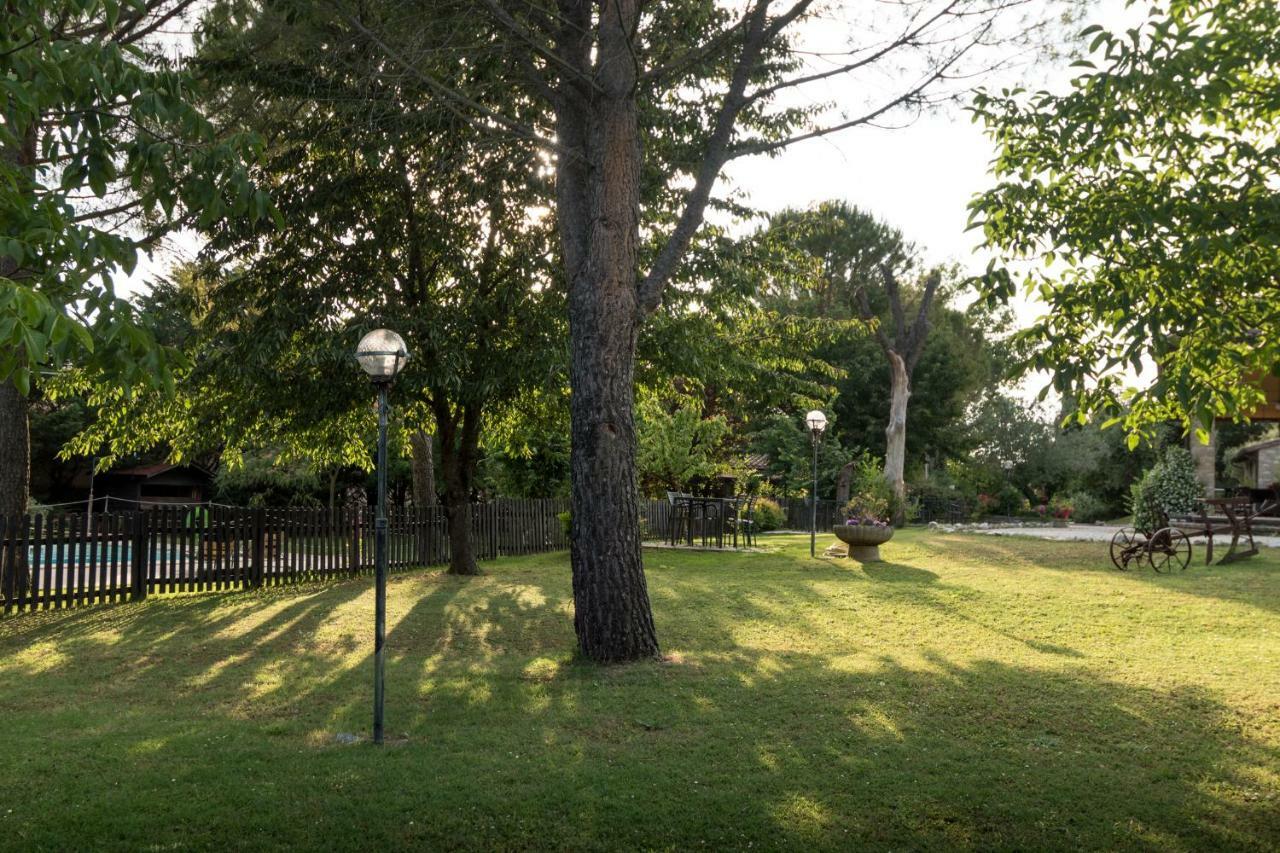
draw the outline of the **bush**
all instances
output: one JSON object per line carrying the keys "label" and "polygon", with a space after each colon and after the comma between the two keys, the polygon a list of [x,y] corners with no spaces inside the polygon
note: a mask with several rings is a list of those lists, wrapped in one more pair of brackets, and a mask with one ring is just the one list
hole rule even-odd
{"label": "bush", "polygon": [[866,488],[860,493],[853,495],[842,510],[845,519],[851,524],[885,524],[891,520],[891,507],[893,495],[887,484],[882,482],[883,488],[872,487]]}
{"label": "bush", "polygon": [[1054,519],[1062,521],[1068,521],[1075,515],[1075,508],[1072,502],[1068,497],[1064,496],[1055,495],[1050,501],[1047,507],[1049,513]]}
{"label": "bush", "polygon": [[571,511],[564,511],[557,514],[557,517],[560,522],[564,536],[567,538],[571,537]]}
{"label": "bush", "polygon": [[905,515],[909,507],[903,505],[883,475],[880,461],[865,452],[857,462],[850,485],[850,498],[843,508],[845,518],[869,522],[890,522],[901,514]]}
{"label": "bush", "polygon": [[1073,509],[1072,517],[1077,521],[1087,523],[1106,519],[1110,513],[1108,503],[1088,492],[1080,491],[1064,496],[1063,501]]}
{"label": "bush", "polygon": [[780,505],[771,498],[756,498],[753,509],[755,529],[760,532],[767,532],[782,528],[785,523],[785,516]]}
{"label": "bush", "polygon": [[1016,516],[1031,510],[1030,503],[1018,488],[1010,484],[1006,484],[995,494],[980,493],[977,498],[977,505],[978,515]]}
{"label": "bush", "polygon": [[1196,501],[1203,496],[1203,488],[1195,476],[1195,465],[1190,453],[1183,448],[1171,448],[1159,463],[1149,471],[1132,487],[1130,508],[1134,516],[1134,527],[1151,533],[1165,521],[1160,516],[1168,516],[1189,512],[1195,509]]}

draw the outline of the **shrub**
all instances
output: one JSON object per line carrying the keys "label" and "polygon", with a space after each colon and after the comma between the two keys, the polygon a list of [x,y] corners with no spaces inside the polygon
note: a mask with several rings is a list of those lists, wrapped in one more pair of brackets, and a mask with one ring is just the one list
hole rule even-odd
{"label": "shrub", "polygon": [[880,493],[876,490],[869,490],[853,496],[844,506],[842,512],[848,524],[874,524],[881,525],[887,523],[890,519],[891,494]]}
{"label": "shrub", "polygon": [[1151,532],[1161,525],[1160,515],[1168,516],[1189,512],[1195,508],[1196,501],[1203,496],[1203,488],[1196,479],[1194,462],[1189,452],[1181,448],[1171,448],[1160,461],[1133,486],[1131,496],[1131,510],[1134,516],[1134,526],[1140,530]]}
{"label": "shrub", "polygon": [[1087,523],[1105,519],[1109,514],[1109,508],[1106,502],[1088,492],[1080,491],[1065,496],[1064,502],[1073,508],[1072,517],[1077,521]]}
{"label": "shrub", "polygon": [[560,522],[564,536],[567,538],[571,537],[571,511],[564,511],[557,514],[557,517]]}
{"label": "shrub", "polygon": [[880,460],[865,452],[856,463],[850,483],[850,499],[842,508],[847,520],[891,521],[901,515],[906,516],[911,507],[903,504],[884,478]]}
{"label": "shrub", "polygon": [[1030,503],[1019,489],[1010,484],[1004,484],[997,494],[979,494],[977,503],[979,515],[1015,516],[1030,510]]}
{"label": "shrub", "polygon": [[760,497],[756,499],[753,509],[755,529],[760,532],[766,532],[779,529],[785,525],[785,516],[780,505],[772,499]]}

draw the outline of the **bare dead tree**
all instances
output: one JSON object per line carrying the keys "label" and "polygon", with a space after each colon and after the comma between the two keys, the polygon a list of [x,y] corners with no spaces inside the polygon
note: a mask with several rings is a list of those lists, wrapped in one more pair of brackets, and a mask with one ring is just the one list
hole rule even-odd
{"label": "bare dead tree", "polygon": [[889,303],[892,328],[890,334],[878,321],[865,288],[859,288],[856,293],[859,314],[874,330],[875,337],[890,366],[891,397],[889,418],[886,427],[886,447],[884,475],[898,500],[895,523],[901,523],[905,508],[905,470],[907,414],[913,372],[925,345],[929,329],[929,312],[942,278],[940,271],[932,271],[925,278],[913,319],[907,321],[908,306],[904,304],[903,290],[897,275],[889,264],[880,265],[883,288]]}

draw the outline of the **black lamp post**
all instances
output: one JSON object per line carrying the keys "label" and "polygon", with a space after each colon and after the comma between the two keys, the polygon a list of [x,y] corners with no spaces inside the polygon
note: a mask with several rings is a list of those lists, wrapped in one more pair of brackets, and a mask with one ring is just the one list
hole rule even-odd
{"label": "black lamp post", "polygon": [[816,519],[818,495],[817,473],[818,447],[823,433],[827,425],[827,418],[821,410],[812,410],[806,416],[806,422],[811,434],[813,453],[812,483],[811,502],[811,557],[816,557]]}
{"label": "black lamp post", "polygon": [[378,390],[379,431],[377,453],[377,500],[375,522],[375,579],[376,583],[374,705],[373,742],[379,745],[383,743],[384,692],[387,554],[386,483],[388,399],[389,389],[408,357],[404,341],[397,333],[384,329],[377,329],[364,336],[358,344],[355,357]]}

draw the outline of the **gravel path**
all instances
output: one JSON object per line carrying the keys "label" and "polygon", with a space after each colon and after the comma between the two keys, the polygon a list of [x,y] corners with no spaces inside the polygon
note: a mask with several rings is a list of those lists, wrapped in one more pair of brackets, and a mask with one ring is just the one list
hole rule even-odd
{"label": "gravel path", "polygon": [[[1120,527],[1104,525],[1074,524],[1064,528],[1049,527],[1037,528],[1033,527],[978,529],[968,528],[954,532],[970,533],[999,536],[1019,536],[1050,540],[1071,541],[1094,541],[1109,542]],[[1254,541],[1260,546],[1275,548],[1280,548],[1280,536],[1263,536],[1255,534]],[[1224,537],[1215,537],[1215,551],[1218,546],[1225,547],[1230,541],[1229,534]],[[1202,542],[1204,538],[1197,538],[1192,541]]]}

